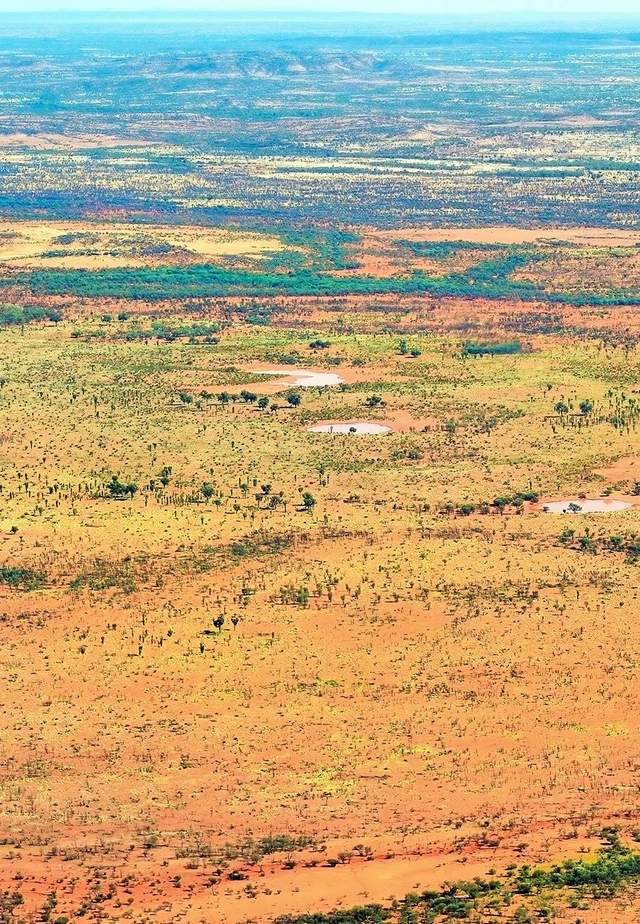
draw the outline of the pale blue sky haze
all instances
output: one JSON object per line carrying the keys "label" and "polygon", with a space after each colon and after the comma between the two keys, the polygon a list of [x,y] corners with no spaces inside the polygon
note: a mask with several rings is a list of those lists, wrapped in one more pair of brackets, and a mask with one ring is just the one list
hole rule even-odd
{"label": "pale blue sky haze", "polygon": [[192,0],[188,3],[179,3],[175,0],[0,0],[0,12],[75,10],[79,12],[96,12],[104,10],[185,10],[239,12],[243,10],[259,12],[326,12],[384,14],[397,13],[432,16],[484,17],[503,16],[508,19],[522,20],[528,18],[549,19],[591,19],[600,17],[609,19],[617,17],[640,21],[639,0],[541,0]]}

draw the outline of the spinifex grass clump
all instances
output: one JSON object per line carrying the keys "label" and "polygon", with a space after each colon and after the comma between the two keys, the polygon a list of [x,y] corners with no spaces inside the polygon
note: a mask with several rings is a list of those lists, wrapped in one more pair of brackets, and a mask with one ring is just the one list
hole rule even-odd
{"label": "spinifex grass clump", "polygon": [[45,585],[47,577],[43,572],[27,568],[16,566],[6,566],[0,566],[0,583],[12,588],[27,591],[39,589]]}

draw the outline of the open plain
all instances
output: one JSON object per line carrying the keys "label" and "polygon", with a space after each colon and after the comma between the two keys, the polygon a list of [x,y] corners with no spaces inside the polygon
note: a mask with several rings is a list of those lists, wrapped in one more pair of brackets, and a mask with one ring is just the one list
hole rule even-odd
{"label": "open plain", "polygon": [[[322,21],[303,42],[256,26],[244,54],[206,32],[214,50],[198,45],[193,28],[150,29],[139,49],[110,21],[100,35],[109,64],[68,24],[46,48],[37,32],[9,17],[0,44],[3,189],[0,200],[0,923],[125,921],[239,924],[421,924],[459,920],[603,924],[638,921],[640,860],[640,634],[640,226],[637,213],[637,39],[622,34],[507,35],[496,46],[480,34],[367,33]],[[225,41],[235,48],[241,28],[230,20]],[[484,81],[485,95],[471,93],[469,75]]]}

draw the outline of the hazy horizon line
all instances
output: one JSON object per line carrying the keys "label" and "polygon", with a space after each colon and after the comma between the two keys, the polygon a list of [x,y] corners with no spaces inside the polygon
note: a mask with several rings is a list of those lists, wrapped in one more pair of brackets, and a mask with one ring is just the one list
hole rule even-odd
{"label": "hazy horizon line", "polygon": [[172,4],[158,4],[133,6],[128,3],[124,6],[108,4],[90,10],[72,6],[52,7],[46,4],[27,7],[4,9],[0,6],[0,16],[71,15],[83,18],[114,14],[122,16],[156,15],[160,14],[184,18],[193,16],[212,15],[240,18],[245,17],[276,18],[286,15],[289,19],[348,19],[359,18],[384,20],[393,19],[448,22],[453,21],[486,21],[499,19],[503,22],[543,21],[548,22],[578,22],[587,20],[594,22],[640,22],[640,8],[634,11],[606,13],[600,11],[560,12],[551,14],[544,10],[529,10],[508,14],[501,10],[495,10],[472,12],[454,11],[446,13],[402,10],[389,12],[353,9],[349,10],[320,9],[302,10],[286,6],[263,9],[250,7],[233,9],[225,6],[213,7],[204,5],[182,8]]}

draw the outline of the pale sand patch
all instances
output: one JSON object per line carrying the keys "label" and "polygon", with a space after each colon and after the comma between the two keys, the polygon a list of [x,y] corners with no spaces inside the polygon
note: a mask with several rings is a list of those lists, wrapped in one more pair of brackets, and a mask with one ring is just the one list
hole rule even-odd
{"label": "pale sand patch", "polygon": [[105,135],[68,135],[60,133],[29,133],[15,132],[13,133],[0,133],[0,147],[28,147],[36,149],[78,149],[101,148],[134,147],[157,148],[159,144],[142,139],[119,138]]}
{"label": "pale sand patch", "polygon": [[632,505],[631,501],[611,497],[589,498],[580,498],[574,497],[556,501],[550,501],[543,504],[542,508],[544,512],[555,514],[566,514],[571,515],[576,514],[609,513],[630,509]]}
{"label": "pale sand patch", "polygon": [[344,380],[341,376],[336,373],[301,368],[291,367],[291,369],[286,368],[255,370],[256,374],[265,375],[268,384],[271,378],[281,377],[286,385],[305,388],[335,386],[341,384]]}
{"label": "pale sand patch", "polygon": [[[274,236],[250,232],[190,226],[139,225],[128,223],[99,223],[75,221],[54,221],[50,222],[0,222],[0,261],[20,266],[35,261],[42,265],[83,268],[144,265],[146,259],[134,250],[142,238],[160,245],[165,244],[205,258],[247,255],[259,256],[284,249],[281,240]],[[63,235],[90,235],[98,239],[83,241],[81,237],[66,244],[57,240]],[[47,251],[61,251],[61,256],[46,256]],[[15,235],[2,240],[2,234]],[[95,253],[85,254],[81,250],[90,250]],[[114,256],[113,250],[122,251]],[[127,253],[129,246],[133,252]]]}
{"label": "pale sand patch", "polygon": [[345,422],[331,421],[329,422],[316,424],[308,428],[308,432],[333,435],[384,435],[392,432],[390,427],[382,424],[366,421],[353,421]]}

